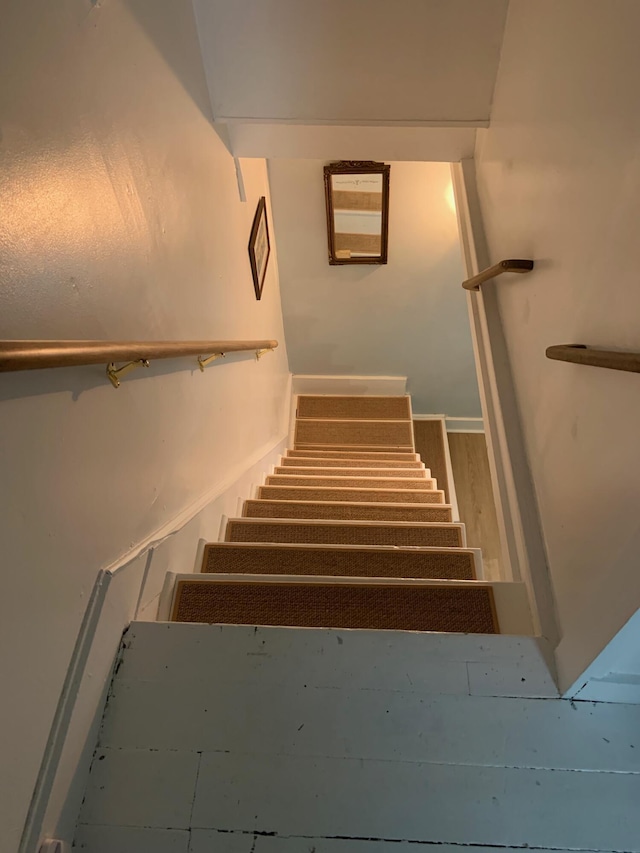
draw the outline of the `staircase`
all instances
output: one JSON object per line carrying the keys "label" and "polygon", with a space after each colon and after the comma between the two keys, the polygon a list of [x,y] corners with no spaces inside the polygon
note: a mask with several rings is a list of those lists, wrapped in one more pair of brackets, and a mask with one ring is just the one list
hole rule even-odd
{"label": "staircase", "polygon": [[223,541],[205,545],[201,574],[168,575],[158,618],[180,622],[302,627],[375,629],[493,634],[498,633],[531,633],[516,614],[527,613],[525,589],[519,584],[500,584],[483,581],[480,551],[466,547],[464,524],[453,518],[452,504],[415,451],[410,397],[300,396],[297,403],[293,446],[257,491],[256,497],[244,501],[241,517],[227,519]]}
{"label": "staircase", "polygon": [[[590,731],[593,710],[558,709],[538,699],[558,696],[548,665],[549,645],[532,634],[523,584],[484,581],[480,551],[466,547],[464,527],[414,449],[409,398],[301,397],[298,402],[294,444],[237,518],[225,520],[221,541],[205,545],[200,574],[168,574],[157,622],[134,622],[124,636],[77,824],[74,849],[86,853],[353,853],[384,853],[418,843],[427,849],[552,847],[556,849],[585,849],[590,836],[575,815],[602,792],[596,783],[576,796],[576,808],[552,822],[538,817],[557,812],[557,802],[566,795],[563,766],[590,768],[578,732]],[[624,771],[628,759],[614,750],[603,767]],[[620,776],[625,774],[571,773],[570,777]],[[532,819],[522,828],[522,814],[531,804]],[[604,726],[607,744],[614,735]]]}

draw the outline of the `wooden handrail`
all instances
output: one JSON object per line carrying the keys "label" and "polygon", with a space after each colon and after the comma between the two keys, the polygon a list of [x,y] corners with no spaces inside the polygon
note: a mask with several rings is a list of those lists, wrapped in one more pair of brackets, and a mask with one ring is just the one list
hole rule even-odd
{"label": "wooden handrail", "polygon": [[557,345],[547,348],[546,353],[547,358],[578,364],[624,371],[640,373],[640,352],[628,352],[607,350],[588,347],[580,344]]}
{"label": "wooden handrail", "polygon": [[521,273],[526,273],[532,270],[534,266],[534,260],[516,259],[503,260],[479,273],[471,278],[466,280],[462,283],[462,287],[467,290],[474,291],[478,291],[481,284],[493,278],[506,272]]}
{"label": "wooden handrail", "polygon": [[[150,360],[197,356],[200,370],[216,357],[233,352],[255,351],[257,358],[278,346],[278,342],[274,340],[232,341],[155,341],[35,340],[0,341],[0,372],[101,364],[107,363],[107,376],[116,388],[119,384],[118,377],[138,366],[148,366]],[[115,362],[128,361],[124,367],[116,370]]]}

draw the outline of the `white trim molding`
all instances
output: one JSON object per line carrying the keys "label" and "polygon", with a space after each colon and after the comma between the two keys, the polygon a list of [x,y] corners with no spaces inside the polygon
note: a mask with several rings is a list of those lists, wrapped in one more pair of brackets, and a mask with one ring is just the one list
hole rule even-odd
{"label": "white trim molding", "polygon": [[[526,585],[530,596],[536,632],[547,638],[554,648],[559,640],[556,613],[539,515],[525,449],[509,361],[502,327],[494,282],[489,282],[476,292],[466,291],[490,468],[504,561],[510,568],[514,582],[522,580]],[[451,166],[464,267],[468,278],[491,265],[483,227],[473,159],[466,159]]]}
{"label": "white trim molding", "polygon": [[446,428],[448,433],[484,433],[485,431],[483,418],[479,417],[445,417]]}

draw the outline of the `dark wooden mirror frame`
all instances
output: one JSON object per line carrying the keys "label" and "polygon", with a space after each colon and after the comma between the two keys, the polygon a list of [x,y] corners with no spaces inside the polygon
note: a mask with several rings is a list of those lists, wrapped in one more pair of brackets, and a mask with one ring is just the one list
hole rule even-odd
{"label": "dark wooden mirror frame", "polygon": [[[389,184],[390,165],[373,161],[338,161],[325,166],[324,171],[329,259],[329,265],[353,265],[372,264],[377,265],[386,264],[388,257]],[[342,174],[364,174],[367,173],[382,174],[382,211],[381,234],[381,255],[376,257],[340,258],[336,256],[335,243],[334,215],[331,180],[331,175]]]}

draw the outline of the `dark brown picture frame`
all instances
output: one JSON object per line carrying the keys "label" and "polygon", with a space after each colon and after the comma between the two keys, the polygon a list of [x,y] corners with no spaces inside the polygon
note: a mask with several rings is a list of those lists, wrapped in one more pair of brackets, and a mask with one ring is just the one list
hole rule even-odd
{"label": "dark brown picture frame", "polygon": [[[382,162],[370,161],[337,161],[324,166],[324,174],[329,260],[329,265],[387,264],[388,259],[389,186],[390,178],[390,165]],[[337,256],[335,242],[334,215],[331,176],[338,174],[366,174],[381,174],[383,186],[382,195],[381,250],[380,256],[370,257],[342,258]]]}
{"label": "dark brown picture frame", "polygon": [[[264,282],[270,255],[270,242],[266,206],[266,199],[263,195],[259,200],[252,226],[248,247],[249,256],[253,279],[255,293],[257,301],[261,299]],[[263,225],[266,244],[262,244],[261,230]]]}

